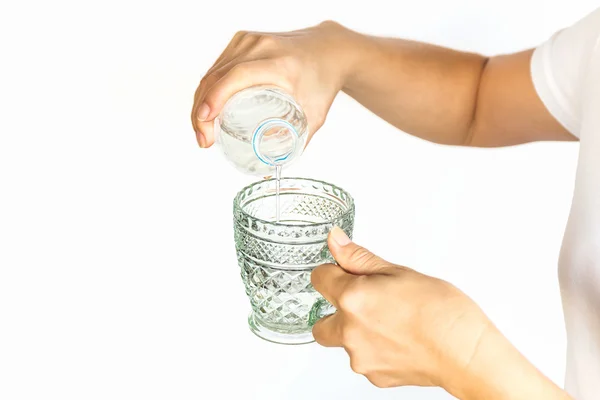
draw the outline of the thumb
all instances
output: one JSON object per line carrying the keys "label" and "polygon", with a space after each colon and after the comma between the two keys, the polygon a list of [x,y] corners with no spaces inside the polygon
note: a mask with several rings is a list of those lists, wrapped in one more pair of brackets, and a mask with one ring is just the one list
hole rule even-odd
{"label": "thumb", "polygon": [[341,228],[336,226],[330,232],[328,238],[328,246],[336,262],[345,270],[350,273],[357,275],[368,275],[381,272],[389,265],[386,261],[375,255],[368,250],[354,243]]}

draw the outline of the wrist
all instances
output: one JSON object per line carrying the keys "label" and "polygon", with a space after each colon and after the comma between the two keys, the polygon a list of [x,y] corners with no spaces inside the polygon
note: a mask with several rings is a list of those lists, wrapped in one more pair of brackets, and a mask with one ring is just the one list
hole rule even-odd
{"label": "wrist", "polygon": [[440,358],[439,367],[437,374],[440,378],[439,385],[452,395],[462,400],[475,398],[471,396],[473,379],[481,379],[475,372],[479,372],[474,366],[480,362],[482,346],[489,346],[489,336],[494,328],[489,320],[476,304],[466,297],[460,296],[459,301],[451,302],[451,309],[460,310],[450,322],[449,327],[445,335],[444,348],[439,349]]}
{"label": "wrist", "polygon": [[366,53],[368,49],[365,36],[346,27],[334,21],[325,21],[320,24],[321,28],[325,30],[330,39],[326,57],[333,73],[337,78],[338,85],[338,90],[344,90],[351,81],[353,77],[360,73],[361,66],[366,57]]}
{"label": "wrist", "polygon": [[483,347],[490,347],[490,336],[492,328],[489,323],[478,326],[478,329],[470,329],[469,332],[473,334],[468,336],[467,341],[471,342],[471,351],[467,351],[463,354],[457,355],[457,361],[451,366],[455,367],[447,370],[452,371],[443,381],[442,387],[448,392],[457,398],[463,400],[468,400],[480,398],[487,398],[483,395],[490,395],[487,393],[483,393],[483,390],[489,390],[486,370],[480,370],[479,366],[481,362]]}
{"label": "wrist", "polygon": [[480,399],[497,400],[538,400],[562,400],[571,399],[568,395],[540,372],[509,342],[495,326],[490,322],[477,340],[474,350],[469,361],[460,371],[459,375],[444,388],[455,397],[464,400],[475,400]]}

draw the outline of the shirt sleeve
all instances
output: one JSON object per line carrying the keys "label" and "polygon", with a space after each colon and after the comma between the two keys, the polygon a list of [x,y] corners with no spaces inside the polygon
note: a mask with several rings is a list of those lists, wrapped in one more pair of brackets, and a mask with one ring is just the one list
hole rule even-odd
{"label": "shirt sleeve", "polygon": [[534,86],[541,100],[552,115],[572,134],[579,138],[581,128],[582,96],[591,58],[600,36],[600,7],[574,24],[557,32],[534,50],[531,62],[531,73]]}

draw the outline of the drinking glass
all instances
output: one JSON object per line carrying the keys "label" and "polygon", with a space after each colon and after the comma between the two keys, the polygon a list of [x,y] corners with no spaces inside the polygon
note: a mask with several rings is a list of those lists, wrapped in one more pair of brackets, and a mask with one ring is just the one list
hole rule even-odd
{"label": "drinking glass", "polygon": [[[280,182],[279,199],[277,199],[277,179],[259,181],[242,189],[234,198],[234,234],[238,263],[241,270],[241,275],[252,310],[248,319],[251,331],[261,338],[272,342],[284,344],[301,344],[313,342],[312,326],[319,318],[336,311],[312,286],[310,276],[314,268],[325,263],[335,263],[327,244],[327,235],[334,226],[339,226],[351,239],[353,232],[355,212],[354,200],[348,192],[333,184],[317,180],[301,178],[282,178]],[[279,205],[279,220],[277,220],[277,205]]]}

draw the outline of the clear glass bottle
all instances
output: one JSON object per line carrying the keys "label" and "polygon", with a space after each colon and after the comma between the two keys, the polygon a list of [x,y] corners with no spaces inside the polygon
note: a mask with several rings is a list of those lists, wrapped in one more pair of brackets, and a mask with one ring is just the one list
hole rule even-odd
{"label": "clear glass bottle", "polygon": [[275,175],[275,167],[289,165],[301,155],[306,143],[308,129],[305,115],[301,108],[291,96],[279,88],[271,86],[255,86],[243,90],[232,96],[225,105],[219,116],[215,120],[215,130],[216,140],[228,160],[237,168],[244,173],[263,177]]}

